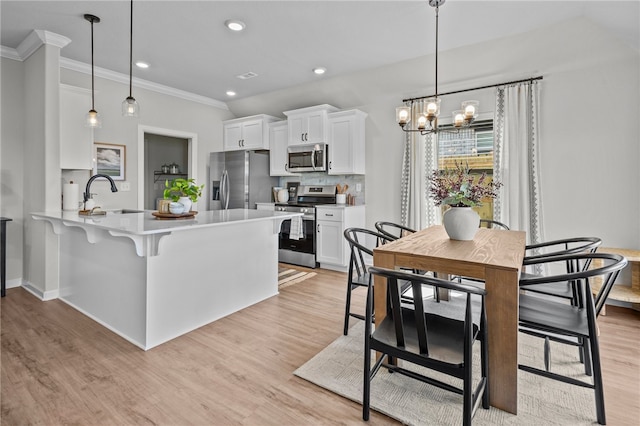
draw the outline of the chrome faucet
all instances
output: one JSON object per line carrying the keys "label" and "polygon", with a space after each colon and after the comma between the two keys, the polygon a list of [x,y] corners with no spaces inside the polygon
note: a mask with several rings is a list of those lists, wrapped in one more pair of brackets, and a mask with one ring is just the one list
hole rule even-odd
{"label": "chrome faucet", "polygon": [[90,178],[87,183],[85,191],[83,195],[83,201],[85,204],[90,197],[91,197],[90,192],[90,187],[93,181],[98,178],[101,177],[105,178],[110,181],[111,187],[111,191],[113,192],[117,192],[118,190],[116,185],[114,181],[110,176],[102,174],[97,174],[90,177]]}

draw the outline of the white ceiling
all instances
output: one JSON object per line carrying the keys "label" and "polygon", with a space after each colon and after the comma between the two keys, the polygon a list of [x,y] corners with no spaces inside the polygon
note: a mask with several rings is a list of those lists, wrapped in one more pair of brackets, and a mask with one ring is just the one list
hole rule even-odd
{"label": "white ceiling", "polygon": [[[224,102],[230,99],[224,94],[228,90],[237,91],[237,99],[310,82],[314,80],[381,66],[434,52],[435,13],[425,0],[395,1],[272,1],[187,1],[135,0],[134,5],[133,58],[150,63],[150,69],[142,70],[134,67],[134,77]],[[480,1],[450,0],[440,8],[440,51],[524,32],[577,17],[586,17],[615,35],[636,50],[640,50],[640,1]],[[73,41],[61,50],[62,57],[90,64],[90,24],[82,17],[86,13],[97,15],[102,21],[94,26],[95,66],[128,75],[129,69],[129,1],[7,1],[0,2],[1,28],[1,43],[3,50],[16,48],[33,29],[44,30],[65,36]],[[231,18],[242,20],[247,26],[245,31],[235,34],[224,27],[224,21]],[[318,66],[327,67],[327,73],[319,78],[311,70]],[[241,81],[235,76],[253,71],[258,77]]]}

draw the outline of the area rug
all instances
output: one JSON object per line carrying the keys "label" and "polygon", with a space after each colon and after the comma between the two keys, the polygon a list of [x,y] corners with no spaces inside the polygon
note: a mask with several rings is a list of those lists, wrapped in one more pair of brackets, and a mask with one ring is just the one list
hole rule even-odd
{"label": "area rug", "polygon": [[295,269],[279,268],[278,275],[278,288],[282,289],[295,284],[299,283],[312,277],[317,274],[314,272],[310,272],[300,271]]}
{"label": "area rug", "polygon": [[[593,390],[567,384],[518,370],[518,415],[513,415],[492,407],[488,411],[479,407],[473,419],[473,425],[588,425],[596,423],[595,398]],[[462,425],[462,397],[458,395],[398,374],[390,374],[382,368],[371,382],[371,408],[408,425]],[[360,322],[350,329],[348,336],[341,336],[294,372],[295,375],[349,399],[361,403],[362,399],[363,340],[364,324]],[[577,348],[552,343],[551,370],[585,380],[583,367],[577,360]],[[543,340],[519,334],[519,362],[543,368]],[[428,375],[461,387],[461,382],[444,375],[429,371]],[[474,354],[474,378],[479,375],[479,355]],[[354,419],[362,418],[361,408],[353,412]],[[426,371],[416,366],[415,371]]]}

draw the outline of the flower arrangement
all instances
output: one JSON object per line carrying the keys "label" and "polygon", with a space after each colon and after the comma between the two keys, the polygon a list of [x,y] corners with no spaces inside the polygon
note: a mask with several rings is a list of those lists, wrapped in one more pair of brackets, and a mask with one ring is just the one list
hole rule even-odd
{"label": "flower arrangement", "polygon": [[195,203],[201,195],[205,185],[197,186],[194,179],[188,179],[178,178],[171,181],[167,180],[165,182],[165,187],[163,195],[165,199],[171,199],[174,201],[178,201],[180,197],[188,197],[191,201]]}
{"label": "flower arrangement", "polygon": [[454,207],[468,207],[481,206],[483,198],[496,198],[498,189],[503,185],[501,183],[491,180],[484,172],[477,178],[471,174],[468,165],[464,165],[456,162],[456,169],[435,170],[429,178],[431,183],[429,191],[431,197],[438,206],[442,204]]}

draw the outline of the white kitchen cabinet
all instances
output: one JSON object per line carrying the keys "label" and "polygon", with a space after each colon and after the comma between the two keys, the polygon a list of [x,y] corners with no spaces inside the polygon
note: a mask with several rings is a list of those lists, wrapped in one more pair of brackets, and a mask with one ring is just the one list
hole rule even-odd
{"label": "white kitchen cabinet", "polygon": [[93,152],[93,129],[85,126],[85,118],[87,113],[91,106],[91,91],[87,89],[61,84],[60,87],[60,169],[89,170],[93,169],[93,164],[92,160]]}
{"label": "white kitchen cabinet", "polygon": [[329,131],[329,135],[328,139],[329,147],[328,151],[329,161],[328,174],[333,175],[356,174],[365,174],[365,121],[367,114],[359,110],[354,109],[332,113],[328,115]]}
{"label": "white kitchen cabinet", "polygon": [[365,206],[318,206],[316,209],[316,259],[322,268],[343,270],[348,266],[350,254],[350,248],[343,234],[345,229],[353,227],[358,227],[363,228],[365,224]]}
{"label": "white kitchen cabinet", "polygon": [[269,135],[270,157],[270,176],[295,176],[296,174],[288,172],[288,154],[287,150],[288,144],[288,125],[287,121],[282,121],[278,122],[269,123]]}
{"label": "white kitchen cabinet", "polygon": [[265,149],[269,149],[268,123],[280,120],[275,117],[262,114],[254,116],[247,117],[223,121],[223,143],[224,151]]}
{"label": "white kitchen cabinet", "polygon": [[287,111],[283,112],[287,116],[289,145],[300,145],[320,143],[326,143],[328,134],[328,114],[332,112],[338,111],[338,108],[327,104]]}

